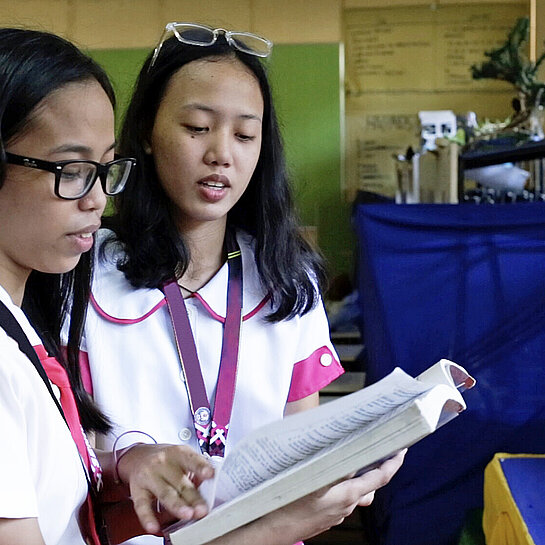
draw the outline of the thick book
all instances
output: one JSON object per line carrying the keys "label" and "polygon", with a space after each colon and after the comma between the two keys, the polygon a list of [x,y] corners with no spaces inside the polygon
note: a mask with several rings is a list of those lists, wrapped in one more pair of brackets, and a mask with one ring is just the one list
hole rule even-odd
{"label": "thick book", "polygon": [[215,477],[201,485],[200,491],[211,507],[209,514],[202,519],[188,523],[180,522],[170,526],[164,532],[166,543],[173,545],[202,545],[300,498],[349,475],[363,473],[430,434],[467,408],[460,391],[473,387],[475,380],[460,366],[443,358],[414,379],[398,367],[379,382],[353,393],[306,411],[292,415],[258,429],[239,442],[226,458],[217,464]]}

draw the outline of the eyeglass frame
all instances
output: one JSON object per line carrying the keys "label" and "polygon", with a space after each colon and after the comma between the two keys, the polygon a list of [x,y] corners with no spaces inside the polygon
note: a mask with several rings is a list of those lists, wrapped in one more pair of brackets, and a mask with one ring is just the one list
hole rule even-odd
{"label": "eyeglass frame", "polygon": [[[152,58],[149,65],[148,71],[152,69],[167,38],[168,33],[172,32],[179,42],[188,45],[204,47],[212,46],[217,40],[220,34],[224,36],[229,46],[234,48],[247,54],[253,55],[262,58],[268,57],[272,51],[273,43],[268,39],[253,33],[242,31],[233,31],[220,28],[215,29],[206,25],[196,23],[176,22],[171,22],[166,24],[162,36],[154,50]],[[211,31],[214,39],[209,43],[202,43],[190,41],[183,38],[176,30],[176,25],[186,25],[198,29],[205,29]],[[256,38],[263,41],[268,46],[268,52],[264,54],[240,48],[232,36],[234,35],[247,36],[252,38]]]}
{"label": "eyeglass frame", "polygon": [[[6,163],[50,172],[55,174],[54,192],[57,197],[64,200],[77,200],[82,198],[89,194],[97,180],[100,178],[102,189],[105,194],[109,196],[113,196],[119,194],[125,188],[124,184],[121,190],[114,193],[107,191],[106,185],[108,172],[111,166],[118,163],[130,161],[131,165],[127,176],[127,180],[136,164],[136,159],[129,157],[118,157],[111,161],[106,163],[102,163],[90,160],[81,159],[65,160],[54,162],[44,160],[16,154],[9,152],[5,152]],[[62,170],[64,166],[73,163],[82,163],[94,165],[96,169],[94,178],[87,189],[80,196],[73,196],[69,197],[61,195],[59,191]]]}

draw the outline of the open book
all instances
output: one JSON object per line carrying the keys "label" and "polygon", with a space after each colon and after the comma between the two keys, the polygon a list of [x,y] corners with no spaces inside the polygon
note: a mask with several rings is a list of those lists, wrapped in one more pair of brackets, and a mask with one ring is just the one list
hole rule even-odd
{"label": "open book", "polygon": [[351,474],[364,472],[428,435],[467,408],[460,392],[473,386],[475,382],[462,367],[443,359],[414,379],[398,368],[377,383],[346,396],[262,427],[240,441],[216,469],[215,479],[204,482],[200,490],[211,506],[211,512],[201,520],[187,523],[177,523],[164,530],[166,542],[172,545],[201,545]]}

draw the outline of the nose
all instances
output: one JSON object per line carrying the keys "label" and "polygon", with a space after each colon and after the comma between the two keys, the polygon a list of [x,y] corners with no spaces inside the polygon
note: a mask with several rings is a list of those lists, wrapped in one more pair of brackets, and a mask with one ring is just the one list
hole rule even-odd
{"label": "nose", "polygon": [[84,196],[78,200],[79,207],[83,210],[95,210],[99,212],[99,215],[103,215],[102,214],[106,205],[107,199],[102,187],[101,183],[99,178],[96,179],[90,191]]}
{"label": "nose", "polygon": [[218,131],[209,138],[208,146],[204,158],[205,163],[212,166],[229,167],[232,163],[232,152],[230,135],[228,131]]}

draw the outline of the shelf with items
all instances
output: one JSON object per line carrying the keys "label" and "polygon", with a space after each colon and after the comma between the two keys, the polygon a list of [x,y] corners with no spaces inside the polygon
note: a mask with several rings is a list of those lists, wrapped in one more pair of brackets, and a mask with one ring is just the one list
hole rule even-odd
{"label": "shelf with items", "polygon": [[544,194],[543,179],[543,172],[542,159],[545,158],[545,140],[533,141],[529,141],[518,143],[513,139],[507,138],[503,139],[498,139],[482,143],[479,148],[463,151],[458,156],[458,194],[459,202],[464,202],[465,192],[465,174],[467,170],[509,163],[519,163],[525,161],[530,161],[539,160],[536,180],[534,180],[535,190],[534,194],[540,193]]}

